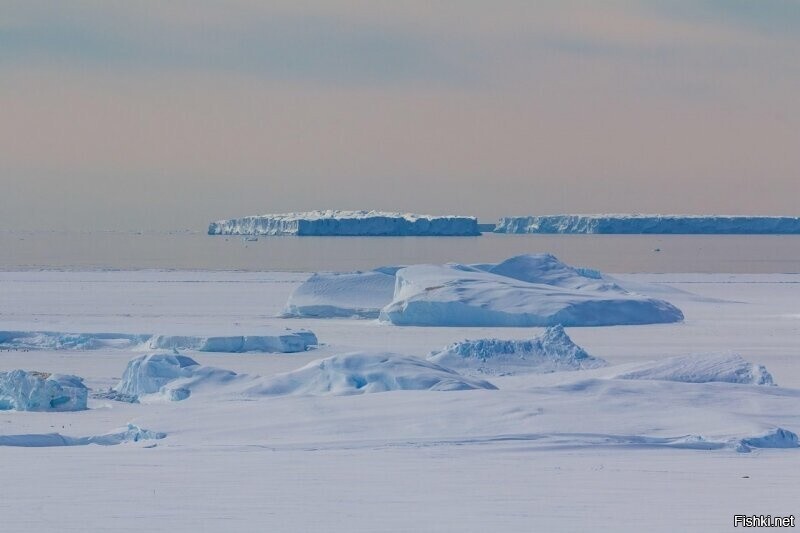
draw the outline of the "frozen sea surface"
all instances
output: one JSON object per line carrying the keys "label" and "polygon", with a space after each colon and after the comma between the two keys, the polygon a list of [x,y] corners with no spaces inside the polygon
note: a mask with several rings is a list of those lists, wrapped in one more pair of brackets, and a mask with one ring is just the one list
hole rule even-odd
{"label": "frozen sea surface", "polygon": [[[0,411],[0,464],[13,486],[0,501],[2,532],[115,530],[120,531],[733,531],[734,513],[796,514],[800,452],[793,437],[800,428],[800,274],[622,274],[616,279],[662,293],[685,312],[683,323],[566,329],[573,342],[610,366],[565,372],[487,377],[498,390],[402,390],[360,395],[287,395],[267,397],[220,395],[211,379],[182,401],[133,404],[90,396],[87,410],[61,413]],[[278,318],[290,293],[310,275],[299,273],[151,271],[72,272],[0,271],[0,325],[8,331],[121,331],[157,331],[167,323],[197,332],[235,323],[240,328],[285,327],[313,329],[322,345],[316,351],[288,354],[186,352],[198,364],[265,378],[296,370],[316,359],[358,351],[421,357],[464,339],[530,340],[545,331],[540,328],[411,328],[383,325],[374,320]],[[116,348],[112,350],[0,351],[0,372],[20,368],[81,376],[93,392],[117,386],[130,359],[142,353]],[[664,380],[721,370],[733,377],[759,370],[762,364],[779,386],[724,382],[696,383]],[[695,354],[721,354],[711,368],[668,359]],[[751,365],[746,366],[724,354],[738,354]],[[619,369],[627,369],[626,379],[614,379]]]}

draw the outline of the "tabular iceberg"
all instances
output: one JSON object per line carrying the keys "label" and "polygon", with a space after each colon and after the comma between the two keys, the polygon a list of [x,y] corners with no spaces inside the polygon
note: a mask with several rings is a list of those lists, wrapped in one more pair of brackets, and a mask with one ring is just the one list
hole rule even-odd
{"label": "tabular iceberg", "polygon": [[372,211],[349,211],[329,210],[298,213],[270,214],[216,221],[211,223],[208,230],[208,235],[257,235],[334,236],[480,236],[477,219],[469,216],[438,216]]}
{"label": "tabular iceberg", "polygon": [[72,375],[51,374],[39,372],[30,372],[22,370],[14,370],[7,372],[0,372],[0,410],[35,411],[70,411],[85,410],[87,406],[88,389],[83,383],[82,378]]}
{"label": "tabular iceberg", "polygon": [[381,309],[392,300],[395,283],[394,271],[382,269],[368,272],[317,273],[302,284],[292,293],[286,305],[284,316],[319,318],[344,317],[377,318]]}
{"label": "tabular iceberg", "polygon": [[645,324],[676,322],[683,319],[683,312],[668,302],[629,292],[615,284],[588,276],[547,254],[513,258],[486,271],[465,265],[418,265],[400,269],[397,273],[393,301],[381,310],[380,319],[396,325],[431,326],[509,326],[514,327],[543,326],[595,326]]}
{"label": "tabular iceberg", "polygon": [[560,325],[546,329],[541,335],[529,340],[510,340],[490,339],[468,340],[454,343],[446,347],[441,351],[432,353],[427,360],[458,371],[463,374],[511,375],[522,373],[542,373],[578,370],[602,367],[607,364],[604,360],[593,357],[572,341]]}
{"label": "tabular iceberg", "polygon": [[611,214],[598,214],[596,215],[561,215],[502,217],[495,228],[494,233],[590,234],[800,234],[800,217],[762,216],[673,215]]}

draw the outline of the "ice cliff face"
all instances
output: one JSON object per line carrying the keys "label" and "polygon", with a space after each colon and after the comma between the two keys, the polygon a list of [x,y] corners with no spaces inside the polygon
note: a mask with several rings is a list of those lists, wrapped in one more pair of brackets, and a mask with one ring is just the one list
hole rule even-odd
{"label": "ice cliff face", "polygon": [[208,230],[208,235],[271,235],[322,236],[475,236],[480,234],[476,217],[462,216],[436,216],[369,211],[347,211],[329,210],[299,213],[271,214],[216,221],[211,223]]}
{"label": "ice cliff face", "polygon": [[70,411],[85,410],[87,406],[88,389],[83,383],[82,378],[71,375],[52,374],[19,370],[13,370],[8,372],[0,372],[0,410],[35,411]]}
{"label": "ice cliff face", "polygon": [[633,214],[604,214],[602,215],[559,215],[512,217],[501,218],[494,231],[498,233],[537,233],[556,234],[560,233],[597,234],[800,234],[800,217],[742,216],[647,215]]}

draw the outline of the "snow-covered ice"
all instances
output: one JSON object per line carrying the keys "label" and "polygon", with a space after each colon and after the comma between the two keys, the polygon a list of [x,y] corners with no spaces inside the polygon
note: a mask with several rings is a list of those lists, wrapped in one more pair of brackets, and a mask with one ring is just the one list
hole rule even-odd
{"label": "snow-covered ice", "polygon": [[754,364],[747,361],[740,356],[734,355],[694,355],[673,357],[634,365],[615,374],[614,377],[620,379],[634,379],[678,381],[692,383],[721,382],[762,385],[774,385],[772,376],[763,365]]}
{"label": "snow-covered ice", "polygon": [[[400,269],[396,275],[396,286],[392,302],[381,310],[380,319],[396,325],[431,326],[513,326],[520,327],[561,325],[566,326],[597,326],[677,322],[683,319],[683,314],[677,307],[665,301],[628,292],[618,287],[586,278],[588,287],[573,288],[545,283],[546,278],[534,283],[462,265],[417,265]],[[565,283],[573,283],[575,278],[569,277]]]}
{"label": "snow-covered ice", "polygon": [[352,211],[328,210],[296,213],[270,214],[215,221],[211,223],[208,230],[208,235],[278,235],[319,236],[473,236],[480,235],[477,218],[467,216],[438,216],[372,211]]}
{"label": "snow-covered ice", "polygon": [[560,233],[581,234],[800,234],[800,217],[782,216],[651,215],[643,214],[596,214],[594,215],[554,215],[507,217],[501,218],[494,231],[498,233],[541,233],[556,234]]}
{"label": "snow-covered ice", "polygon": [[15,369],[7,372],[0,372],[0,410],[33,411],[75,411],[87,409],[88,390],[80,377],[72,375],[53,374]]}
{"label": "snow-covered ice", "polygon": [[454,371],[416,357],[387,353],[354,352],[330,357],[312,362],[297,370],[265,379],[244,392],[249,395],[285,395],[289,394],[312,395],[348,395],[403,390],[458,391],[476,389],[495,389],[494,385],[486,381],[462,376]]}
{"label": "snow-covered ice", "polygon": [[528,340],[481,339],[460,341],[446,346],[443,350],[430,354],[428,360],[440,365],[468,374],[509,375],[534,372],[541,373],[598,368],[607,364],[604,360],[593,357],[572,341],[561,325],[548,328],[540,335]]}
{"label": "snow-covered ice", "polygon": [[162,439],[166,437],[166,433],[153,431],[141,428],[133,424],[129,424],[125,427],[105,434],[82,437],[76,437],[66,436],[59,433],[10,435],[0,435],[0,446],[25,447],[50,447],[73,446],[83,446],[93,444],[104,446],[111,446],[131,442],[136,442]]}
{"label": "snow-covered ice", "polygon": [[322,318],[343,317],[377,318],[381,309],[391,301],[394,292],[395,280],[395,271],[385,269],[366,272],[329,273],[316,273],[293,291],[286,305],[285,316]]}

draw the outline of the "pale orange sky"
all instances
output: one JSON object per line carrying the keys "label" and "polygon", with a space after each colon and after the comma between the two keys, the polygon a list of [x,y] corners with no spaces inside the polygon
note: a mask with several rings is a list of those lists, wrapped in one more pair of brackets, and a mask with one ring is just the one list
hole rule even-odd
{"label": "pale orange sky", "polygon": [[488,221],[504,215],[574,212],[654,212],[800,215],[800,3],[787,1],[606,2],[410,2],[232,2],[183,1],[112,4],[105,2],[6,2],[0,16],[0,225],[4,229],[203,229],[209,220],[242,215],[323,208],[379,209],[476,215]]}

